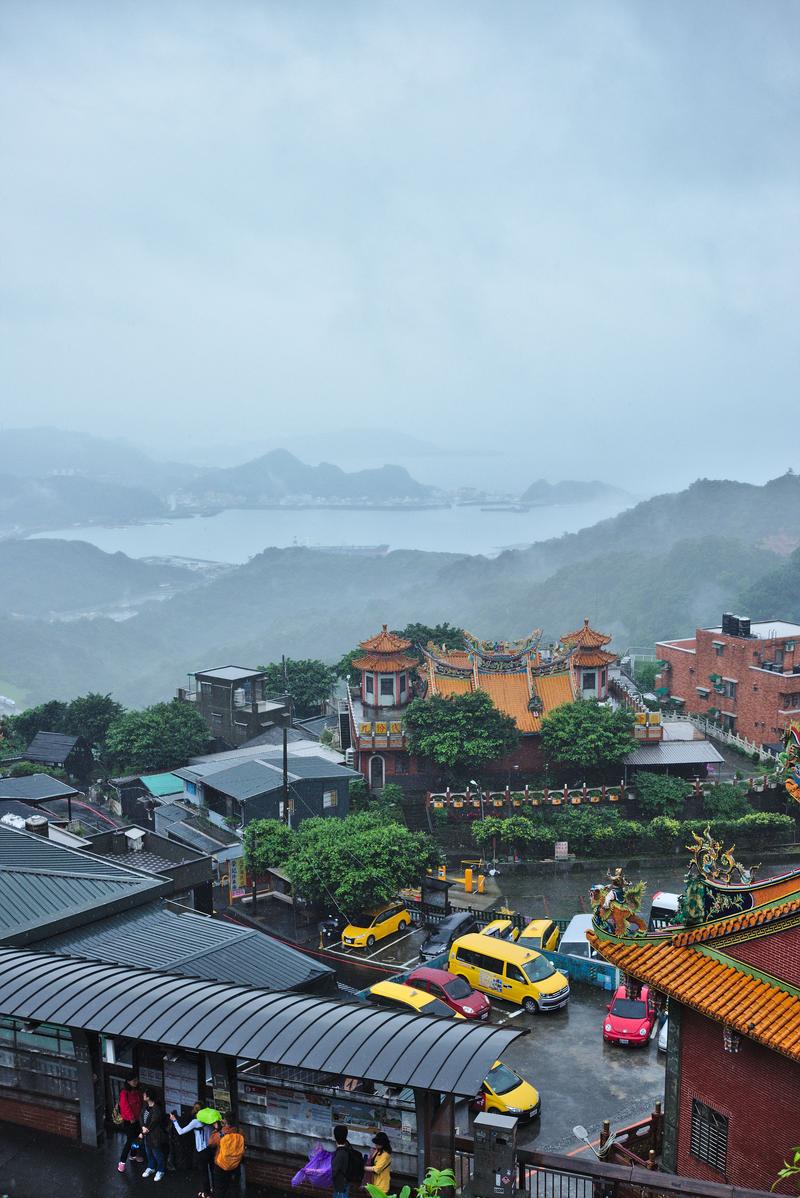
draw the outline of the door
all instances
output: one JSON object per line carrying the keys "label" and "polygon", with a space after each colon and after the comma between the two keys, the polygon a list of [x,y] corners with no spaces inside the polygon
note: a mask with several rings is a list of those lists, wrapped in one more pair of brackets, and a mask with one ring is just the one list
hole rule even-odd
{"label": "door", "polygon": [[370,785],[372,790],[382,790],[384,786],[384,759],[380,756],[373,756],[370,760]]}

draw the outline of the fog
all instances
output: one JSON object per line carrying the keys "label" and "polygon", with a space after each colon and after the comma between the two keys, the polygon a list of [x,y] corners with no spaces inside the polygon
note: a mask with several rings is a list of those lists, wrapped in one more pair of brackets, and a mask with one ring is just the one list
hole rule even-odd
{"label": "fog", "polygon": [[792,465],[796,423],[798,273],[798,6],[790,2],[543,3],[381,2],[54,3],[6,0],[0,11],[3,272],[1,425],[50,424],[127,438],[165,457],[237,456],[345,428],[374,433],[374,464],[395,460],[393,430],[472,456],[469,483],[479,481],[483,451],[495,476],[512,464],[524,486],[536,476],[613,479],[638,492],[678,488],[699,474],[762,481]]}

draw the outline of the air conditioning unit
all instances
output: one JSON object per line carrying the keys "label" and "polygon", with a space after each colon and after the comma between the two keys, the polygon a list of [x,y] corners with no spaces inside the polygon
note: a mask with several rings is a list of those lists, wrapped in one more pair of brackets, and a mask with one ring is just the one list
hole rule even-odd
{"label": "air conditioning unit", "polygon": [[345,762],[347,766],[352,767],[355,765],[355,751],[352,747],[345,750]]}

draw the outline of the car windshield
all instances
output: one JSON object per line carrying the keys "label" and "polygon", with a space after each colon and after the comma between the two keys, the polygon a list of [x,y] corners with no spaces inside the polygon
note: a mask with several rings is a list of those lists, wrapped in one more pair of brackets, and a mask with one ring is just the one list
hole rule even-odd
{"label": "car windshield", "polygon": [[641,1001],[625,999],[617,999],[613,1005],[611,1013],[615,1016],[626,1019],[644,1019],[646,1015],[646,1004]]}
{"label": "car windshield", "polygon": [[432,1015],[442,1017],[454,1018],[456,1013],[452,1008],[438,998],[433,998],[431,1002],[427,1003],[421,1008],[421,1012],[427,1015]]}
{"label": "car windshield", "polygon": [[457,977],[445,984],[444,989],[448,996],[456,1000],[464,999],[470,996],[472,991],[468,983],[463,978]]}
{"label": "car windshield", "polygon": [[547,959],[541,955],[525,963],[522,967],[528,979],[533,982],[542,981],[554,975],[556,971]]}
{"label": "car windshield", "polygon": [[358,928],[367,928],[371,926],[373,919],[373,915],[363,913],[359,913],[351,917],[349,921],[350,926]]}
{"label": "car windshield", "polygon": [[531,949],[539,949],[541,946],[541,938],[538,936],[521,936],[516,943],[521,947]]}
{"label": "car windshield", "polygon": [[520,1078],[509,1068],[505,1064],[500,1063],[492,1069],[488,1075],[486,1080],[496,1094],[501,1095],[506,1094],[520,1085]]}

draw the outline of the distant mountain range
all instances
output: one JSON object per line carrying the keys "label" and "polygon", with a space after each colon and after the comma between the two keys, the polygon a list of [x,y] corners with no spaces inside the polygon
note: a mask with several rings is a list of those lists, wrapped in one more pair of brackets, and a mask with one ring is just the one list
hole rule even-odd
{"label": "distant mountain range", "polygon": [[125,523],[161,517],[169,513],[165,503],[153,492],[140,487],[126,486],[77,475],[54,475],[42,478],[25,478],[0,474],[0,536],[97,523]]}
{"label": "distant mountain range", "polygon": [[554,484],[539,478],[520,496],[520,502],[536,506],[578,504],[610,499],[626,500],[631,498],[630,494],[617,486],[598,481],[586,481],[564,480]]}
{"label": "distant mountain range", "polygon": [[346,472],[336,465],[325,463],[315,466],[308,466],[286,450],[278,449],[235,467],[203,471],[184,491],[196,502],[214,502],[235,507],[243,502],[256,505],[270,503],[293,497],[320,500],[366,500],[375,503],[410,499],[423,500],[434,495],[434,489],[416,482],[403,467],[387,465],[374,469]]}
{"label": "distant mountain range", "polygon": [[[744,610],[754,618],[800,620],[800,553],[789,554],[800,531],[800,478],[788,474],[761,487],[727,481],[701,480],[680,493],[659,496],[581,532],[489,558],[399,550],[380,557],[332,555],[306,549],[271,549],[210,582],[196,576],[169,600],[142,604],[134,617],[118,623],[103,617],[56,624],[41,618],[59,605],[74,611],[101,578],[104,598],[156,589],[166,582],[158,567],[103,553],[77,542],[36,541],[35,558],[7,556],[8,546],[0,547],[0,692],[13,687],[32,701],[111,689],[123,702],[142,703],[168,696],[189,671],[231,660],[247,665],[288,655],[333,660],[385,622],[397,627],[413,620],[462,624],[479,635],[514,637],[541,625],[548,641],[579,625],[584,615],[613,636],[616,649],[692,633],[697,624],[717,624],[723,610]],[[20,554],[32,543],[17,543]]]}

